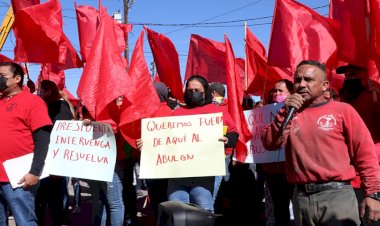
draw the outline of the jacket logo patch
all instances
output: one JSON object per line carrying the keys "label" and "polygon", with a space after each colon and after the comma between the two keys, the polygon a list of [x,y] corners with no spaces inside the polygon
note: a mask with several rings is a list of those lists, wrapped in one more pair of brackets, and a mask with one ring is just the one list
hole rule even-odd
{"label": "jacket logo patch", "polygon": [[13,109],[18,105],[16,103],[12,103],[10,104],[6,107],[6,111],[13,111]]}
{"label": "jacket logo patch", "polygon": [[336,124],[336,120],[332,114],[328,115],[325,115],[320,117],[317,122],[318,126],[318,128],[325,131],[329,131],[333,129],[333,125],[334,127]]}

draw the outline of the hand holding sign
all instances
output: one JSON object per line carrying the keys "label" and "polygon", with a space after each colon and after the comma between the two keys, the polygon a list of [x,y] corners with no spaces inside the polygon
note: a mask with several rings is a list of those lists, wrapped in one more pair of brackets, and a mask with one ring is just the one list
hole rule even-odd
{"label": "hand holding sign", "polygon": [[138,142],[141,146],[143,150],[141,151],[140,178],[164,178],[187,177],[212,176],[221,175],[225,175],[224,148],[224,143],[228,143],[228,138],[223,136],[223,126],[222,113],[207,114],[154,118],[142,119],[142,139]]}

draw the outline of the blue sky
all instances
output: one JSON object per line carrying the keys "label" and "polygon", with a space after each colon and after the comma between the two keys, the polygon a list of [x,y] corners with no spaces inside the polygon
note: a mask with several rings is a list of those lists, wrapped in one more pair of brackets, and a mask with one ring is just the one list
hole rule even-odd
{"label": "blue sky", "polygon": [[[129,35],[130,54],[128,55],[131,57],[135,43],[142,29],[142,25],[136,24],[147,24],[147,27],[165,35],[172,41],[176,48],[179,56],[181,71],[181,75],[184,76],[185,72],[189,42],[191,34],[197,34],[207,38],[222,42],[224,41],[224,34],[226,34],[231,41],[236,57],[244,58],[244,21],[246,20],[250,29],[262,42],[267,48],[269,43],[271,29],[271,25],[275,0],[173,0],[136,0],[129,12],[129,22],[135,24],[132,31]],[[79,44],[75,11],[74,6],[74,0],[60,0],[63,12],[64,31],[79,53]],[[66,77],[66,85],[69,91],[75,96],[82,69],[71,69],[65,71]],[[329,0],[300,0],[299,2],[313,8],[317,7],[316,11],[323,15],[327,15]],[[119,11],[123,15],[123,0],[103,0],[103,5],[107,8],[110,15]],[[8,37],[1,53],[13,59],[13,51],[15,44],[15,40],[12,33]],[[145,37],[144,48],[144,53],[149,68],[153,58],[148,43]],[[40,66],[33,63],[30,67],[30,76],[35,82],[39,74]],[[3,19],[10,4],[10,0],[4,0],[0,2],[0,14]],[[77,5],[90,5],[98,9],[98,0],[76,0]],[[191,26],[184,26],[180,24],[192,24],[201,22],[213,24],[206,24]],[[158,26],[150,25],[151,24],[159,24]]]}

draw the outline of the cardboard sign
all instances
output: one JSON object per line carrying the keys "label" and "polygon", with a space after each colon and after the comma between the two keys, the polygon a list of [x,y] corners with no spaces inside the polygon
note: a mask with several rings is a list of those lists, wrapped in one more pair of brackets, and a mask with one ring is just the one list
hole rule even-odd
{"label": "cardboard sign", "polygon": [[285,105],[282,103],[274,104],[269,104],[262,107],[257,108],[250,110],[244,111],[245,118],[248,124],[248,127],[252,134],[252,139],[246,143],[249,154],[246,159],[245,163],[261,163],[280,162],[285,161],[285,157],[284,148],[279,149],[274,151],[269,151],[264,148],[261,139],[262,132],[263,128],[272,122],[280,109]]}
{"label": "cardboard sign", "polygon": [[92,122],[92,125],[84,126],[81,121],[72,121],[57,120],[54,125],[50,138],[50,142],[48,154],[46,161],[46,166],[48,169],[49,174],[88,179],[111,182],[113,177],[114,169],[116,161],[116,145],[114,133],[110,125],[108,124],[96,122]]}
{"label": "cardboard sign", "polygon": [[163,117],[143,119],[141,128],[142,132],[143,148],[142,146],[140,165],[140,178],[168,178],[191,177],[225,175],[225,164],[224,143],[217,140],[223,137],[223,126],[222,113],[215,113],[211,114],[205,114],[186,116]]}

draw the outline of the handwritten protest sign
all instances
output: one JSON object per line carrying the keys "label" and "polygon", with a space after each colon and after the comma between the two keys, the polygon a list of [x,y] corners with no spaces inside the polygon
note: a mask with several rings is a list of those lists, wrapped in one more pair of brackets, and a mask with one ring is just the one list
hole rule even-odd
{"label": "handwritten protest sign", "polygon": [[248,163],[262,163],[279,162],[285,160],[285,156],[284,149],[279,149],[275,151],[269,151],[264,148],[261,139],[262,132],[263,128],[272,122],[277,114],[280,108],[282,108],[284,104],[280,103],[278,104],[269,104],[262,107],[257,108],[250,110],[244,111],[245,118],[247,121],[249,130],[252,132],[252,139],[246,144],[249,152],[249,154],[244,162]]}
{"label": "handwritten protest sign", "polygon": [[111,182],[112,180],[116,158],[116,145],[114,133],[110,125],[104,123],[94,122],[89,126],[84,126],[81,121],[69,121],[57,120],[55,123],[51,134],[49,148],[46,164],[48,168],[48,173],[55,175],[74,177],[88,179]]}
{"label": "handwritten protest sign", "polygon": [[167,178],[190,177],[206,176],[225,175],[225,164],[224,143],[217,140],[223,136],[223,128],[222,113],[214,113],[212,114],[205,114],[186,116],[163,117],[143,119],[141,128],[142,132],[143,147],[141,152],[140,171],[140,178]]}

